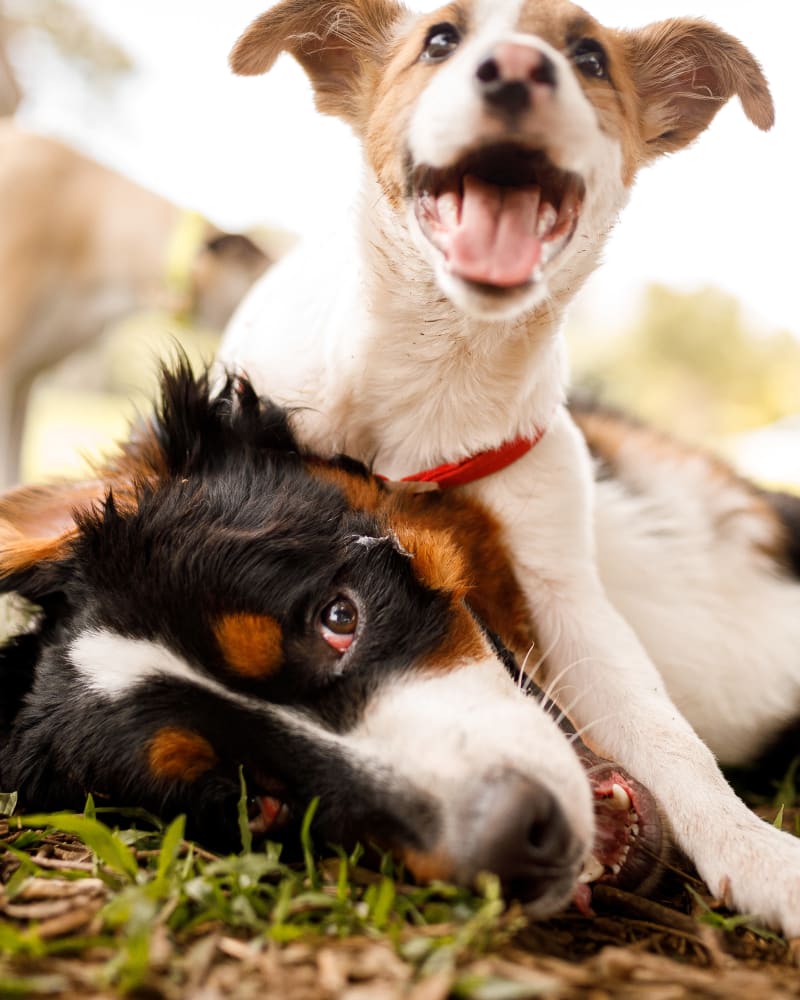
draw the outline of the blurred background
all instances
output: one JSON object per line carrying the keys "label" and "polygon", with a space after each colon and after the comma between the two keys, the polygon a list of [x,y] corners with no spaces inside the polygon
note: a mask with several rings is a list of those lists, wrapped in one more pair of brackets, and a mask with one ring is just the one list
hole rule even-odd
{"label": "blurred background", "polygon": [[[130,216],[140,230],[148,220],[150,256],[117,232],[92,245],[97,255],[129,261],[131,270],[150,268],[123,302],[110,302],[91,284],[92,304],[81,303],[100,330],[85,343],[66,344],[54,319],[39,354],[23,330],[0,337],[0,369],[11,373],[23,342],[28,355],[22,475],[29,479],[79,469],[83,454],[93,455],[124,434],[128,420],[151,396],[156,362],[178,339],[198,362],[211,357],[219,330],[243,287],[299,236],[312,238],[359,183],[356,143],[343,124],[315,115],[305,77],[287,57],[265,78],[237,79],[227,71],[227,53],[239,33],[267,4],[259,0],[188,4],[185,0],[140,0],[134,5],[97,0],[0,0],[0,115],[13,116],[18,127],[55,138],[155,194]],[[794,40],[800,27],[800,5],[772,0],[694,0],[690,11],[678,0],[586,0],[584,6],[605,23],[627,27],[683,13],[710,18],[743,40],[763,64],[777,105],[777,125],[766,135],[749,124],[736,100],[723,109],[696,146],[647,170],[638,181],[622,224],[607,247],[606,262],[572,309],[569,334],[576,380],[601,396],[693,442],[709,445],[765,484],[800,489],[800,318],[795,300],[800,208],[795,176],[800,152],[800,106],[794,74]],[[43,241],[54,216],[50,195],[59,192],[60,174],[38,174],[42,157],[27,150],[15,181],[0,137],[0,254],[4,232],[39,213]],[[13,268],[0,273],[0,303],[17,305],[26,285]],[[65,248],[67,264],[48,263],[51,295],[59,295],[58,269],[82,258],[83,243]],[[113,182],[98,173],[79,196],[90,206]]]}

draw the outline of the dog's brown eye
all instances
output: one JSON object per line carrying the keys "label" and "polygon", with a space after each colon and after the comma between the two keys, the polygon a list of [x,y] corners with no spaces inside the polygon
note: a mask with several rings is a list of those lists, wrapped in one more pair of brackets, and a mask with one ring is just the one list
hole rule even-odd
{"label": "dog's brown eye", "polygon": [[608,59],[605,49],[597,40],[590,38],[582,38],[572,47],[572,57],[573,63],[584,76],[600,79],[608,79]]}
{"label": "dog's brown eye", "polygon": [[457,47],[461,40],[459,30],[450,23],[442,23],[434,26],[428,32],[422,54],[422,60],[432,62],[437,62],[446,59]]}
{"label": "dog's brown eye", "polygon": [[321,628],[320,633],[325,642],[339,652],[343,652],[351,646],[354,639],[358,624],[358,610],[353,601],[346,597],[339,596],[322,610],[320,617]]}

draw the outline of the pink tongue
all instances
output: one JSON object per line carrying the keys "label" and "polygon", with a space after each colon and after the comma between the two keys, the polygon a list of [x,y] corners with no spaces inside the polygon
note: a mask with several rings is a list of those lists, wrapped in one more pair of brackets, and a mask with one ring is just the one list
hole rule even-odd
{"label": "pink tongue", "polygon": [[450,206],[451,212],[440,211],[440,217],[453,225],[448,231],[449,239],[443,241],[450,270],[464,279],[500,287],[513,287],[527,283],[541,257],[542,244],[535,234],[541,193],[538,187],[518,189],[504,188],[486,183],[467,175],[463,182],[463,196],[460,221],[452,217],[452,202]]}

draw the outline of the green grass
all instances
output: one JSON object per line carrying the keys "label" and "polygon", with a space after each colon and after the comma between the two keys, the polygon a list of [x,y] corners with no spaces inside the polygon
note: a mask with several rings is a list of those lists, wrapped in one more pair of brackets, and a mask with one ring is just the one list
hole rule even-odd
{"label": "green grass", "polygon": [[[523,1000],[559,992],[570,977],[585,975],[573,964],[587,941],[624,947],[636,941],[637,962],[647,962],[647,951],[674,953],[680,960],[669,973],[678,976],[688,940],[704,954],[703,934],[687,931],[685,915],[673,922],[663,905],[614,918],[614,932],[607,914],[596,921],[571,911],[543,926],[527,928],[520,907],[504,902],[497,880],[487,876],[476,893],[444,884],[415,887],[387,854],[372,869],[362,865],[363,849],[319,851],[313,841],[316,802],[312,802],[301,826],[298,863],[287,863],[278,844],[253,845],[247,822],[246,789],[242,780],[239,816],[242,851],[222,857],[186,839],[183,817],[166,824],[142,810],[96,808],[90,796],[82,814],[66,813],[15,816],[15,795],[0,796],[0,834],[0,989],[0,998],[102,994],[189,998],[206,976],[230,974],[227,990],[237,996],[283,999],[281,974],[292,979],[285,995],[317,998],[313,977],[322,974],[321,954],[347,965],[353,955],[372,952],[373,967],[392,969],[375,995],[400,997],[415,984],[437,986],[430,995],[468,1000]],[[786,962],[786,943],[749,916],[727,914],[708,898],[685,885],[673,903],[684,915],[691,896],[696,923],[714,933],[718,949],[749,947],[748,956]],[[72,896],[81,898],[76,926],[53,928],[59,906],[70,907]],[[794,771],[779,790],[779,797],[794,803]],[[796,819],[787,806],[768,815],[778,825]],[[547,941],[541,954],[520,951],[534,941]],[[47,901],[39,919],[29,919],[41,899]],[[355,971],[353,981],[380,974]],[[560,959],[547,958],[551,941]],[[306,992],[298,991],[302,972],[306,977]],[[599,956],[595,974],[605,975]]]}
{"label": "green grass", "polygon": [[[454,969],[463,958],[481,955],[504,941],[521,926],[519,912],[506,909],[496,880],[487,878],[477,894],[445,885],[410,887],[387,855],[376,872],[360,868],[361,849],[318,860],[311,839],[315,802],[306,813],[302,835],[304,863],[290,866],[281,860],[281,846],[269,843],[253,851],[248,831],[240,854],[218,857],[185,840],[182,816],[167,825],[133,810],[134,825],[123,829],[106,826],[90,798],[83,815],[60,813],[11,817],[8,836],[0,847],[20,865],[5,884],[5,901],[13,903],[31,879],[101,878],[109,894],[98,914],[94,932],[43,938],[35,925],[0,924],[0,954],[12,959],[41,959],[50,956],[78,955],[92,948],[114,953],[98,970],[98,984],[125,993],[147,985],[152,973],[154,944],[164,931],[184,947],[213,929],[239,938],[255,950],[317,936],[337,940],[359,936],[388,940],[418,977]],[[31,856],[54,831],[76,838],[92,852],[90,871],[54,871],[37,863]],[[51,991],[53,977],[4,974],[0,963],[0,996],[35,995]]]}

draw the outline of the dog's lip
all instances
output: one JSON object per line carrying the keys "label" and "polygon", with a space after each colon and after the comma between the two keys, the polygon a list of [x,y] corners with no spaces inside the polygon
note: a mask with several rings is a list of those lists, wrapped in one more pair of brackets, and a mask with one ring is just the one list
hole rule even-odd
{"label": "dog's lip", "polygon": [[518,142],[505,142],[484,145],[467,151],[448,167],[438,168],[423,164],[409,167],[408,189],[420,230],[432,247],[442,255],[449,272],[474,290],[485,295],[514,293],[540,281],[548,265],[569,244],[576,229],[586,189],[580,176],[556,166],[544,150]]}
{"label": "dog's lip", "polygon": [[583,884],[601,882],[632,891],[640,888],[650,881],[657,870],[663,853],[664,837],[660,814],[655,800],[649,791],[616,764],[599,758],[582,745],[578,750],[578,755],[587,770],[594,798],[596,834],[594,844],[579,880]]}

